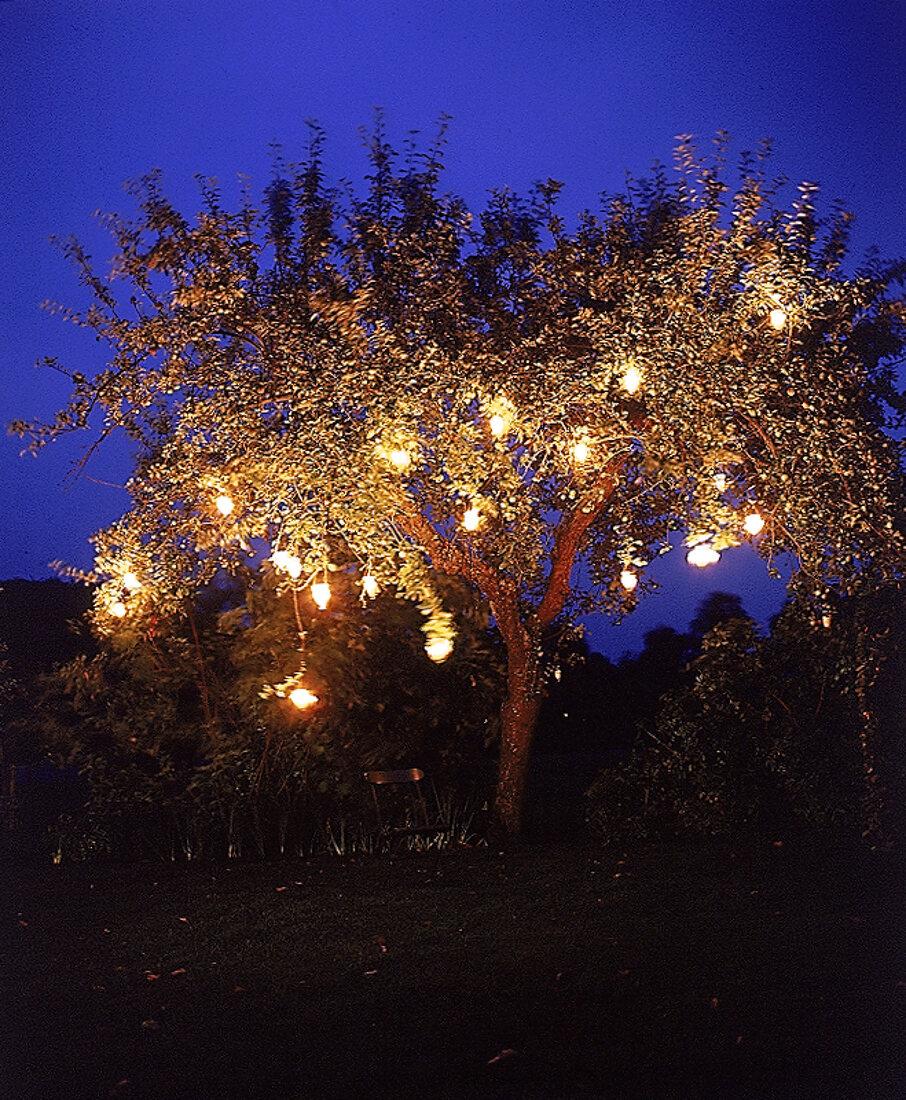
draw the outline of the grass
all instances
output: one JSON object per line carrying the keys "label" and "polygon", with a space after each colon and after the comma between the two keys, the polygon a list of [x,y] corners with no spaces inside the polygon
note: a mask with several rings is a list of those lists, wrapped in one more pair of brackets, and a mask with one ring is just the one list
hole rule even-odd
{"label": "grass", "polygon": [[887,857],[832,843],[769,845],[738,856],[722,846],[679,844],[612,854],[578,842],[447,853],[435,864],[434,856],[208,867],[54,865],[6,865],[0,910],[0,1095],[11,1100],[87,1100],[91,1098],[453,1098],[474,1097],[777,1100],[901,1100],[906,1094],[906,969],[900,868]]}

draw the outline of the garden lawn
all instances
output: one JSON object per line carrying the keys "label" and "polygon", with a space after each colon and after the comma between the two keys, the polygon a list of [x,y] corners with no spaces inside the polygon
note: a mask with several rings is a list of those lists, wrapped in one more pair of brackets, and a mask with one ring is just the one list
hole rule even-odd
{"label": "garden lawn", "polygon": [[890,857],[834,844],[768,844],[739,856],[720,844],[649,846],[622,853],[565,843],[448,853],[438,862],[420,857],[205,867],[6,864],[0,898],[0,1095],[11,1100],[86,1100],[97,1097],[221,1100],[228,1098],[506,1097],[719,1098],[723,1100],[901,1100],[906,1094],[906,974],[902,873]]}

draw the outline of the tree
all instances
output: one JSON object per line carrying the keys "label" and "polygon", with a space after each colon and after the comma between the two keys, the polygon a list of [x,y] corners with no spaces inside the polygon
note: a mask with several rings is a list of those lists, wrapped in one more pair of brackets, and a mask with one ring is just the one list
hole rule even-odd
{"label": "tree", "polygon": [[[73,372],[74,396],[52,424],[31,428],[36,443],[94,424],[99,438],[124,430],[138,446],[130,512],[98,537],[96,622],[101,630],[144,631],[157,615],[172,614],[216,571],[257,560],[310,599],[337,569],[357,571],[365,592],[381,586],[420,604],[430,657],[442,661],[453,643],[456,625],[437,594],[434,576],[462,577],[486,600],[508,658],[495,811],[507,831],[520,829],[531,743],[547,676],[542,640],[559,619],[597,609],[624,615],[646,587],[643,569],[681,531],[697,562],[743,540],[756,541],[766,560],[788,552],[816,587],[845,588],[851,575],[885,574],[903,554],[900,452],[884,430],[904,411],[889,364],[904,345],[904,304],[889,291],[897,272],[876,266],[852,278],[843,273],[848,216],[818,217],[814,187],[805,184],[787,211],[765,173],[765,151],[744,157],[735,187],[725,182],[725,142],[707,162],[682,143],[675,177],[660,168],[569,228],[554,210],[559,183],[539,183],[526,199],[498,190],[477,219],[442,189],[442,141],[397,158],[378,124],[368,144],[371,171],[363,194],[341,195],[324,183],[318,130],[302,166],[278,167],[260,210],[246,193],[233,213],[212,181],[201,180],[201,211],[192,222],[173,209],[154,174],[132,186],[139,216],[106,218],[117,249],[112,275],[103,279],[75,240],[64,244],[95,300],[87,312],[67,314],[109,344],[110,365],[95,377]],[[302,656],[297,674],[272,687],[279,694],[303,689]]]}

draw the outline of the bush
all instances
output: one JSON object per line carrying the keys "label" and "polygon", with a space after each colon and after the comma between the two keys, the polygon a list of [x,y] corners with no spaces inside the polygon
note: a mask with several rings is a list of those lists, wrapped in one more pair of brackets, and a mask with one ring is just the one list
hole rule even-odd
{"label": "bush", "polygon": [[797,606],[787,611],[765,640],[750,620],[738,619],[719,624],[705,637],[691,683],[665,696],[650,728],[641,729],[641,742],[626,765],[602,773],[588,792],[587,819],[591,830],[606,842],[683,833],[734,837],[784,834],[793,828],[860,827],[864,792],[859,714],[845,667]]}

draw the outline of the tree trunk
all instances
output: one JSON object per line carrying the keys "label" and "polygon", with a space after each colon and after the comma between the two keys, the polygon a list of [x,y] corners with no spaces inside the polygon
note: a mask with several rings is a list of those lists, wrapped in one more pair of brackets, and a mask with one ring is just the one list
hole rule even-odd
{"label": "tree trunk", "polygon": [[537,648],[528,643],[508,647],[507,691],[501,714],[501,737],[498,778],[495,801],[495,817],[508,835],[517,836],[522,832],[532,743],[542,700],[542,694],[539,690]]}

